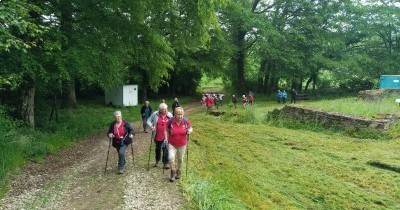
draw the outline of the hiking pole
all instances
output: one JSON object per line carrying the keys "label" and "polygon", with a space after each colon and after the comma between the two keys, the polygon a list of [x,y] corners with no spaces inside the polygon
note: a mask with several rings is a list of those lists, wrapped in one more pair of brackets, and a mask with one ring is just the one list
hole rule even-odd
{"label": "hiking pole", "polygon": [[105,168],[104,172],[104,176],[106,173],[107,167],[109,155],[110,149],[112,138],[109,138],[109,143],[107,155]]}
{"label": "hiking pole", "polygon": [[187,149],[186,153],[187,151],[186,155],[187,153],[186,160],[186,179],[188,176],[188,167],[189,153],[189,146],[188,148],[190,138],[190,134],[188,134],[187,137],[187,146],[186,151]]}
{"label": "hiking pole", "polygon": [[132,156],[133,162],[133,166],[134,164],[134,159],[133,146],[133,138],[132,140],[131,147]]}
{"label": "hiking pole", "polygon": [[150,145],[149,153],[148,164],[147,170],[149,171],[150,169],[150,160],[151,154],[152,142],[152,138],[154,131],[152,131],[150,139],[151,142]]}
{"label": "hiking pole", "polygon": [[[165,173],[165,164],[163,164],[163,176]],[[162,150],[163,156],[164,156],[164,152],[163,148],[164,146],[164,142],[161,149]],[[162,156],[163,161],[164,163],[164,157],[163,158]]]}

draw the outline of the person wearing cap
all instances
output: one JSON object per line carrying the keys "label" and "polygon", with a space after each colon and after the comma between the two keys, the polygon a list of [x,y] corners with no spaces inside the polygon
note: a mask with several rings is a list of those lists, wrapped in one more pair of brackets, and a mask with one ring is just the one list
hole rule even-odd
{"label": "person wearing cap", "polygon": [[108,132],[108,137],[113,139],[112,140],[112,146],[117,149],[118,155],[118,167],[117,165],[118,173],[120,174],[124,173],[124,171],[126,163],[125,155],[125,151],[128,145],[132,143],[133,135],[133,129],[130,124],[126,121],[122,119],[122,115],[121,111],[115,111],[114,114],[115,121],[110,124]]}
{"label": "person wearing cap", "polygon": [[[169,160],[171,171],[170,181],[173,182],[181,177],[182,165],[184,156],[187,146],[187,142],[188,140],[187,135],[191,134],[193,131],[189,120],[184,118],[184,109],[181,107],[177,107],[175,110],[175,114],[173,118],[172,117],[168,123],[165,136],[166,135],[168,138],[169,143],[168,148],[169,156]],[[178,159],[176,166],[175,162],[176,157]]]}
{"label": "person wearing cap", "polygon": [[[161,159],[161,153],[163,153],[162,157],[163,164],[164,164],[163,168],[169,169],[168,159],[167,140],[166,142],[165,131],[166,129],[170,118],[172,118],[172,114],[167,110],[168,106],[164,103],[159,104],[159,110],[155,112],[151,115],[147,121],[147,126],[151,128],[152,134],[152,135],[151,139],[154,140],[156,148],[155,151],[155,159],[156,161],[154,167],[158,167],[158,165]],[[166,150],[162,150],[163,146],[165,146]]]}
{"label": "person wearing cap", "polygon": [[152,109],[150,105],[150,102],[149,101],[145,101],[145,104],[142,106],[141,111],[142,123],[144,132],[147,133],[146,129],[147,125],[147,121],[150,116],[152,113]]}

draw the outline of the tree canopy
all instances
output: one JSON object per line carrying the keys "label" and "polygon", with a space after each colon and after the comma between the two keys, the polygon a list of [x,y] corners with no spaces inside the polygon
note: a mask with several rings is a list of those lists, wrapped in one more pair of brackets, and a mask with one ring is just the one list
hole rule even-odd
{"label": "tree canopy", "polygon": [[0,4],[0,102],[6,104],[8,94],[19,95],[19,112],[23,120],[34,127],[34,114],[35,92],[49,97],[57,95],[65,99],[65,105],[73,108],[78,105],[76,93],[83,87],[111,88],[126,83],[139,83],[144,99],[148,93],[193,94],[203,74],[213,77],[222,77],[228,89],[242,95],[250,90],[270,94],[281,88],[295,88],[300,91],[321,90],[329,88],[342,88],[355,90],[375,87],[380,74],[398,74],[400,65],[400,4],[391,0],[370,1],[348,0],[321,1],[317,0],[205,0],[187,1],[183,0],[169,1],[144,0],[130,1],[56,0],[39,1],[34,0],[2,0]]}

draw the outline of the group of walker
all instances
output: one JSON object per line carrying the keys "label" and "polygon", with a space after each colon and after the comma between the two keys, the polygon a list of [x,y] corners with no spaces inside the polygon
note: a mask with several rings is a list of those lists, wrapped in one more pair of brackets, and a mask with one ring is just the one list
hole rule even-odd
{"label": "group of walker", "polygon": [[223,107],[223,102],[224,94],[216,93],[207,93],[203,94],[200,102],[203,108],[206,112],[215,107],[218,109],[219,106]]}
{"label": "group of walker", "polygon": [[[182,172],[182,164],[189,140],[189,136],[193,131],[189,120],[184,117],[184,109],[181,107],[177,98],[175,98],[172,105],[173,113],[168,112],[168,105],[163,101],[160,103],[158,111],[153,112],[149,102],[147,100],[141,109],[141,115],[143,123],[143,129],[146,134],[149,128],[151,131],[151,141],[149,154],[148,169],[149,171],[152,145],[153,141],[155,145],[155,162],[154,167],[159,167],[161,160],[163,169],[170,169],[170,176],[169,180],[172,182],[181,178]],[[125,151],[128,145],[132,143],[133,135],[133,130],[129,123],[122,119],[122,115],[120,111],[114,112],[115,121],[110,126],[108,133],[110,140],[110,144],[115,147],[118,153],[118,173],[120,174],[124,173],[126,163],[125,156]],[[177,164],[175,164],[175,159],[177,159]],[[108,153],[106,162],[108,162]],[[133,148],[131,145],[133,155]]]}
{"label": "group of walker", "polygon": [[[288,96],[286,90],[282,90],[278,89],[276,96],[277,98],[277,102],[280,103],[281,103],[281,102],[285,104],[287,100]],[[296,90],[293,87],[291,90],[291,103],[296,103],[297,95],[298,95]]]}
{"label": "group of walker", "polygon": [[[248,105],[252,106],[254,104],[255,96],[254,98],[254,94],[251,90],[250,92],[249,90],[248,97],[246,95],[242,95],[242,100],[241,98],[242,106],[243,108],[247,108]],[[232,103],[234,108],[236,109],[237,107],[238,100],[235,94],[233,94],[231,100]]]}

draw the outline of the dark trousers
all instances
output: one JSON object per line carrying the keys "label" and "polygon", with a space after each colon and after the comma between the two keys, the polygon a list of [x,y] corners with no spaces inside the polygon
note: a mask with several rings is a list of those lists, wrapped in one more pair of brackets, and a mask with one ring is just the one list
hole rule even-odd
{"label": "dark trousers", "polygon": [[116,149],[117,149],[118,155],[118,170],[123,170],[125,167],[126,162],[125,157],[125,151],[127,147],[127,145],[123,144],[122,146],[118,145]]}
{"label": "dark trousers", "polygon": [[292,96],[291,99],[291,103],[296,103],[296,96]]}
{"label": "dark trousers", "polygon": [[156,151],[155,149],[156,162],[159,162],[161,159],[161,153],[162,155],[162,162],[165,164],[169,163],[168,162],[168,148],[166,146],[168,145],[165,145],[164,150],[163,147],[163,143],[164,145],[163,141],[156,141],[155,139]]}

